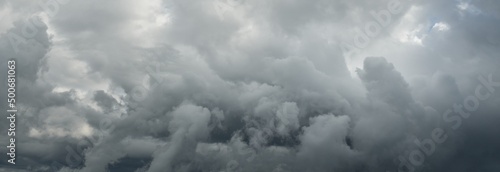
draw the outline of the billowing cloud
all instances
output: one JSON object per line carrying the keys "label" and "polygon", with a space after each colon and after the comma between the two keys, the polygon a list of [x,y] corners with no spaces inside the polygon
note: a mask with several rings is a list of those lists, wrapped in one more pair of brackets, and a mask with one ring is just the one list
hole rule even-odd
{"label": "billowing cloud", "polygon": [[[500,158],[499,120],[500,88],[499,53],[500,39],[500,3],[494,0],[465,1],[397,0],[352,1],[348,0],[324,1],[274,0],[270,1],[220,0],[167,0],[102,2],[94,0],[0,1],[0,47],[1,81],[7,80],[7,60],[16,60],[16,102],[18,110],[16,128],[16,165],[9,163],[5,157],[0,163],[0,171],[104,171],[171,172],[214,171],[236,172],[259,171],[282,172],[309,171],[313,172],[334,171],[366,172],[371,171],[498,171]],[[7,131],[10,123],[2,122],[0,129]],[[7,137],[0,137],[3,145],[10,143]],[[1,93],[0,99],[7,100],[7,94]],[[7,101],[0,101],[1,107],[7,107]],[[0,150],[5,153],[9,150],[4,146]]]}

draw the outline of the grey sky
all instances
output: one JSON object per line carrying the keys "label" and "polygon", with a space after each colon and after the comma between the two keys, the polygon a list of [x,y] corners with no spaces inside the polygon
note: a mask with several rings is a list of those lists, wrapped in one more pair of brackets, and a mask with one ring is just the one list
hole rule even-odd
{"label": "grey sky", "polygon": [[[17,66],[17,105],[23,112],[18,115],[16,142],[18,159],[16,165],[8,164],[6,157],[0,158],[0,171],[71,171],[94,172],[109,171],[164,172],[245,172],[249,171],[278,172],[353,172],[412,171],[401,167],[406,165],[416,171],[495,172],[500,171],[500,92],[500,2],[495,0],[365,0],[153,0],[143,1],[49,0],[46,4],[25,0],[0,0],[0,80],[7,80],[7,60],[15,59]],[[372,14],[391,9],[395,2],[400,5],[399,12],[391,14],[384,27]],[[436,149],[428,154],[416,144],[416,140],[422,143],[432,140]],[[370,39],[366,46],[357,47],[358,29]],[[370,22],[381,26],[376,34],[365,33]],[[342,47],[348,43],[359,51],[351,54]],[[1,145],[8,145],[7,137],[0,137]],[[0,129],[7,130],[8,122],[1,122]],[[416,158],[415,149],[423,155],[424,160]],[[0,146],[0,152],[7,152],[6,146]],[[8,106],[5,101],[0,101],[1,108]],[[435,140],[446,136],[442,144]],[[6,93],[1,93],[0,99],[6,99]]]}

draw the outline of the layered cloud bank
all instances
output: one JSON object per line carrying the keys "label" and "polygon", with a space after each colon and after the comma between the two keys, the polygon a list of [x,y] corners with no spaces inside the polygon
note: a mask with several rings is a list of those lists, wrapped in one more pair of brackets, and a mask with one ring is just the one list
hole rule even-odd
{"label": "layered cloud bank", "polygon": [[[500,2],[493,0],[466,1],[398,0],[373,0],[369,1],[331,0],[300,1],[296,0],[183,0],[117,1],[77,0],[19,1],[0,0],[0,64],[5,67],[10,59],[16,59],[18,104],[17,129],[17,160],[14,166],[4,158],[0,163],[0,171],[76,171],[89,172],[112,171],[163,172],[248,172],[258,171],[281,172],[310,172],[449,171],[460,172],[473,171],[496,172],[500,170],[500,106],[500,15]],[[1,152],[7,152],[7,139],[1,136]],[[7,80],[7,68],[2,67],[1,80]],[[7,122],[1,122],[0,127],[4,132],[9,127]],[[6,107],[8,102],[0,101],[1,107]],[[0,94],[0,99],[7,99],[6,94]]]}

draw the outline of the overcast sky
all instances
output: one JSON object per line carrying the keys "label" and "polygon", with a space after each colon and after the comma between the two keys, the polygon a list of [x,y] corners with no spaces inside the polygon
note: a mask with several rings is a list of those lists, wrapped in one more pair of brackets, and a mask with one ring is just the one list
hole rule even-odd
{"label": "overcast sky", "polygon": [[[415,171],[436,172],[499,172],[500,166],[500,1],[494,0],[143,0],[102,1],[98,0],[41,0],[0,0],[0,80],[7,80],[7,60],[16,59],[17,80],[16,165],[6,162],[8,121],[3,117],[0,124],[0,161],[0,171],[11,172],[37,171],[120,172],[379,172]],[[7,100],[7,84],[1,85],[0,100]],[[7,107],[7,101],[0,101],[2,109]]]}

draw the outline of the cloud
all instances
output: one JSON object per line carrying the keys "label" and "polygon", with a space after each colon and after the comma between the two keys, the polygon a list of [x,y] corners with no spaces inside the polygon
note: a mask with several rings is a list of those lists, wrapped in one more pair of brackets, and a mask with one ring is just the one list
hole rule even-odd
{"label": "cloud", "polygon": [[[491,82],[500,81],[498,52],[499,4],[494,0],[464,1],[399,0],[351,1],[298,1],[184,0],[123,1],[117,2],[53,0],[39,3],[28,1],[0,1],[0,14],[3,22],[0,26],[0,64],[5,66],[9,59],[16,59],[16,84],[19,118],[17,125],[18,162],[15,167],[2,161],[0,171],[199,171],[396,171],[402,166],[401,157],[411,163],[411,151],[421,149],[415,142],[430,138],[437,127],[449,137],[447,141],[436,145],[436,152],[426,157],[424,165],[413,165],[421,171],[498,171],[498,115],[499,94],[496,87],[484,90],[491,95],[455,130],[447,117],[460,117],[455,106],[474,94],[482,82],[477,78],[492,76]],[[344,42],[352,42],[357,36],[356,27],[364,30],[367,23],[377,21],[371,13],[387,9],[389,3],[400,2],[402,12],[391,16],[389,24],[353,57],[346,57],[340,46]],[[9,126],[4,122],[0,128],[6,130]],[[0,99],[7,99],[6,94],[0,94]],[[7,80],[6,75],[1,74],[0,79]],[[5,108],[7,103],[2,101],[0,105]]]}

